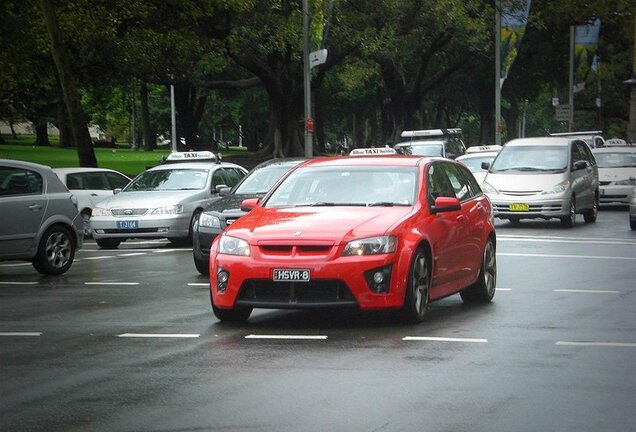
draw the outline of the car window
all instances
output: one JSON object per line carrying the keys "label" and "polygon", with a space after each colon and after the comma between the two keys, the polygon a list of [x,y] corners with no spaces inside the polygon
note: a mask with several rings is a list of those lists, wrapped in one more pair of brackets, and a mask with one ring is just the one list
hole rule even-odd
{"label": "car window", "polygon": [[229,180],[225,174],[225,170],[220,168],[218,168],[213,171],[212,177],[211,190],[214,191],[216,187],[222,185],[229,186],[228,181],[229,183]]}
{"label": "car window", "polygon": [[16,195],[41,194],[43,190],[43,179],[39,173],[29,170],[19,168],[7,167],[0,167],[0,196],[7,195]]}
{"label": "car window", "polygon": [[69,189],[90,190],[108,190],[109,186],[104,176],[99,172],[85,172],[81,173],[67,174],[67,186]]}
{"label": "car window", "polygon": [[118,188],[124,188],[128,184],[130,180],[124,176],[120,174],[112,172],[106,172],[105,175],[109,185],[108,189],[112,190]]}
{"label": "car window", "polygon": [[152,170],[146,171],[134,179],[124,190],[125,192],[140,191],[156,191],[179,190],[196,190],[205,188],[207,178],[209,171],[205,169],[182,169],[177,168],[173,169],[168,169]]}
{"label": "car window", "polygon": [[257,194],[266,192],[287,172],[292,168],[290,166],[282,165],[274,165],[260,168],[252,171],[238,187],[235,191],[236,194]]}
{"label": "car window", "polygon": [[435,163],[430,166],[427,175],[427,198],[430,205],[434,205],[434,202],[437,197],[457,197],[454,188],[444,170],[441,163]]}
{"label": "car window", "polygon": [[454,159],[461,155],[465,154],[465,149],[460,141],[452,139],[447,141],[445,145],[446,149],[446,154],[445,156],[449,158]]}
{"label": "car window", "polygon": [[575,162],[580,161],[587,161],[591,163],[591,162],[584,148],[582,147],[586,145],[579,142],[573,142],[572,147],[572,166]]}
{"label": "car window", "polygon": [[462,201],[464,201],[474,196],[473,191],[469,183],[468,178],[463,172],[462,168],[454,164],[448,163],[440,165],[443,167],[454,190],[455,197]]}
{"label": "car window", "polygon": [[517,171],[521,172],[562,171],[567,170],[568,152],[568,146],[550,145],[522,145],[520,146],[504,146],[493,162],[491,168],[491,172]]}
{"label": "car window", "polygon": [[244,176],[244,174],[240,171],[234,168],[223,168],[224,173],[227,181],[226,185],[230,187],[233,187],[240,182],[240,181]]}
{"label": "car window", "polygon": [[409,155],[426,156],[443,156],[444,147],[442,143],[433,143],[429,144],[405,145],[395,147],[396,151],[400,153]]}
{"label": "car window", "polygon": [[612,152],[596,153],[595,156],[599,168],[636,168],[636,149],[633,153],[623,152]]}

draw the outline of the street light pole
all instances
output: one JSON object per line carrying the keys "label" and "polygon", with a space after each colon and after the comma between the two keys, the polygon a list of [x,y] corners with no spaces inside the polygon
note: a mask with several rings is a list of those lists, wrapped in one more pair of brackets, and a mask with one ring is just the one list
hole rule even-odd
{"label": "street light pole", "polygon": [[307,126],[311,123],[313,124],[311,118],[311,81],[309,55],[309,7],[308,0],[303,0],[303,64],[304,86],[304,100],[305,120],[304,124],[305,132],[305,157],[310,158],[312,157],[313,144],[312,133]]}
{"label": "street light pole", "polygon": [[501,47],[500,49],[501,41],[501,1],[497,0],[495,7],[495,145],[501,145],[501,69]]}
{"label": "street light pole", "polygon": [[170,85],[171,105],[171,146],[172,152],[177,152],[176,131],[176,115],[175,106],[174,85],[172,84]]}

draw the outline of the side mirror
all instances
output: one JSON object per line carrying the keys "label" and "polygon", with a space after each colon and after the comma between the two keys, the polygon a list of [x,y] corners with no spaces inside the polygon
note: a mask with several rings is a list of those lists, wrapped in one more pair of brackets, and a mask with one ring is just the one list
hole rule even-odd
{"label": "side mirror", "polygon": [[220,191],[225,188],[228,188],[228,186],[224,184],[220,184],[220,185],[215,186],[215,191],[213,192],[221,194],[220,193]]}
{"label": "side mirror", "polygon": [[225,187],[217,190],[220,196],[226,196],[230,194],[231,188],[229,187]]}
{"label": "side mirror", "polygon": [[431,213],[435,214],[437,213],[444,212],[457,211],[461,209],[461,204],[459,199],[451,197],[436,197],[434,207],[433,205],[431,209]]}
{"label": "side mirror", "polygon": [[113,190],[113,194],[117,194],[121,192],[122,190],[122,188],[116,188]]}
{"label": "side mirror", "polygon": [[491,164],[489,163],[491,162],[482,162],[481,164],[481,168],[485,170],[489,170]]}
{"label": "side mirror", "polygon": [[583,160],[579,160],[574,162],[574,170],[580,170],[588,168],[590,165],[588,161]]}
{"label": "side mirror", "polygon": [[250,211],[254,208],[258,206],[260,199],[258,198],[249,198],[251,199],[246,199],[241,202],[240,209],[245,212],[249,212]]}

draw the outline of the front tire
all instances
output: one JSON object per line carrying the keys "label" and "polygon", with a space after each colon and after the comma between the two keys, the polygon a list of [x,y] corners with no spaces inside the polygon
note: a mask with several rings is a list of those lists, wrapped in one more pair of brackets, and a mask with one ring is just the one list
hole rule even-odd
{"label": "front tire", "polygon": [[596,222],[598,214],[599,203],[599,199],[598,194],[595,194],[594,202],[592,208],[588,210],[586,210],[583,214],[585,223],[592,223]]}
{"label": "front tire", "polygon": [[416,251],[411,264],[411,268],[409,275],[407,290],[405,294],[405,302],[402,311],[402,316],[407,322],[416,323],[422,322],[425,318],[430,297],[431,275],[426,255],[423,249],[419,248]]}
{"label": "front tire", "polygon": [[488,303],[492,301],[496,290],[496,277],[497,273],[496,254],[496,248],[492,239],[488,239],[484,249],[483,258],[478,280],[472,285],[460,292],[460,295],[464,303]]}
{"label": "front tire", "polygon": [[209,260],[202,259],[197,257],[198,256],[194,255],[193,258],[195,266],[198,272],[203,275],[209,275]]}
{"label": "front tire", "polygon": [[53,226],[46,230],[40,241],[36,255],[32,262],[34,268],[40,273],[50,275],[59,275],[65,273],[71,266],[73,262],[76,249],[76,243],[69,229],[63,226]]}
{"label": "front tire", "polygon": [[576,200],[574,196],[571,197],[569,212],[568,215],[560,218],[561,224],[563,227],[570,228],[574,226],[576,219]]}
{"label": "front tire", "polygon": [[222,322],[245,322],[250,316],[253,310],[252,308],[221,309],[213,305],[212,307],[214,315]]}
{"label": "front tire", "polygon": [[117,239],[111,239],[105,238],[107,239],[96,239],[96,242],[99,247],[103,249],[115,249],[120,245],[121,241]]}

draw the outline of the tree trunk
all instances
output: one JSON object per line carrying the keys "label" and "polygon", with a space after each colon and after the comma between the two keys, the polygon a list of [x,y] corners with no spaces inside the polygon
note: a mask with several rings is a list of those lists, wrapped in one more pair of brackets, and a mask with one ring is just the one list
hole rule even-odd
{"label": "tree trunk", "polygon": [[87,118],[82,107],[76,83],[69,64],[63,47],[61,35],[54,8],[49,0],[39,0],[48,32],[50,41],[51,53],[53,57],[69,114],[72,132],[78,150],[79,164],[83,167],[97,167],[97,162],[87,124]]}
{"label": "tree trunk", "polygon": [[150,119],[148,100],[148,88],[146,83],[142,81],[140,90],[141,118],[143,134],[144,148],[145,151],[153,151],[156,147],[156,140],[157,138],[156,129],[152,127]]}
{"label": "tree trunk", "polygon": [[[178,123],[181,127],[181,131],[186,142],[184,151],[190,149],[197,150],[201,149],[202,143],[199,143],[198,136],[198,129],[204,110],[207,99],[207,95],[199,95],[196,87],[189,83],[179,83],[175,85],[175,104],[178,115]],[[179,138],[177,138],[177,146],[180,146]]]}
{"label": "tree trunk", "polygon": [[57,104],[57,126],[59,133],[59,144],[61,148],[69,148],[74,146],[72,134],[70,124],[66,107],[63,101],[63,97],[60,90],[60,98]]}
{"label": "tree trunk", "polygon": [[13,121],[9,120],[9,125],[13,139],[17,139],[17,134],[15,130]]}
{"label": "tree trunk", "polygon": [[42,120],[37,120],[39,121],[34,122],[35,131],[36,133],[36,137],[35,146],[50,146],[50,143],[48,135],[48,131],[47,122]]}

